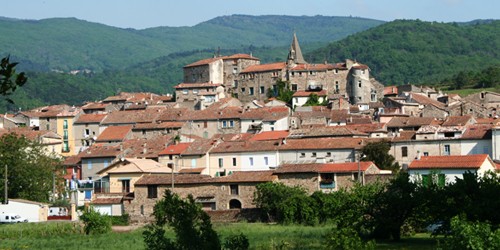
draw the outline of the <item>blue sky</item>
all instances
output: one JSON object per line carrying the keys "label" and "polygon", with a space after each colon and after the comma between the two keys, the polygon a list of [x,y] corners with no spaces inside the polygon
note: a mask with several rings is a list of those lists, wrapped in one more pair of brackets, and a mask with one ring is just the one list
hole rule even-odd
{"label": "blue sky", "polygon": [[426,21],[451,22],[455,21],[459,22],[477,19],[500,19],[500,1],[496,0],[348,0],[235,0],[79,0],[6,0],[1,3],[0,16],[24,19],[40,19],[56,17],[72,17],[117,27],[141,29],[150,27],[167,26],[191,26],[218,16],[237,14],[260,15],[272,14],[301,16],[299,15],[350,16],[363,17],[389,21],[396,19],[418,19]]}

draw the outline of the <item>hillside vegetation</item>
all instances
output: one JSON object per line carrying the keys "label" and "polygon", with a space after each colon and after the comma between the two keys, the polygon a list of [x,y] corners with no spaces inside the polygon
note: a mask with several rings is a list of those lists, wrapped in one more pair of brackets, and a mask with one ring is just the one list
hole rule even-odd
{"label": "hillside vegetation", "polygon": [[500,63],[500,21],[475,22],[459,24],[415,21],[405,20],[396,20],[350,36],[340,41],[332,43],[325,47],[312,52],[309,56],[321,62],[325,57],[334,62],[342,61],[346,58],[354,59],[369,66],[376,78],[386,85],[394,85],[410,83],[426,84],[435,82],[439,82],[443,79],[448,78],[461,71],[482,70],[490,66]]}
{"label": "hillside vegetation", "polygon": [[10,54],[12,59],[21,62],[20,68],[26,70],[42,71],[57,70],[66,71],[81,69],[88,69],[98,72],[105,70],[122,69],[135,64],[182,51],[190,51],[200,49],[210,49],[214,52],[217,48],[230,49],[252,46],[260,47],[265,46],[284,46],[289,44],[293,31],[299,33],[303,43],[329,42],[343,38],[351,34],[382,24],[382,21],[359,18],[344,17],[304,16],[254,16],[235,15],[216,18],[191,27],[160,27],[141,30],[118,28],[71,18],[56,18],[37,21],[0,18],[0,57]]}

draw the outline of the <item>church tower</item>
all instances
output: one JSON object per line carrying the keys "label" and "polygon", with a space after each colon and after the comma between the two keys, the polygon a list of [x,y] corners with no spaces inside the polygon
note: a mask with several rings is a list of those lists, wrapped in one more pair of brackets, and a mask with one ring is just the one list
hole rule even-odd
{"label": "church tower", "polygon": [[294,31],[293,38],[290,48],[287,60],[287,64],[289,67],[293,67],[297,64],[307,64],[307,63],[304,59],[302,54],[298,40],[296,35]]}

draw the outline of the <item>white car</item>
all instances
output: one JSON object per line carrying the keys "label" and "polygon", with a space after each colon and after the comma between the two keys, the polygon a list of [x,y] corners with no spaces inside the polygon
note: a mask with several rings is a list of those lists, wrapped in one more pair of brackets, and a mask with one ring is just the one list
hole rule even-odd
{"label": "white car", "polygon": [[0,215],[0,223],[17,223],[28,222],[28,220],[27,219],[20,216],[16,214],[3,213],[1,214]]}

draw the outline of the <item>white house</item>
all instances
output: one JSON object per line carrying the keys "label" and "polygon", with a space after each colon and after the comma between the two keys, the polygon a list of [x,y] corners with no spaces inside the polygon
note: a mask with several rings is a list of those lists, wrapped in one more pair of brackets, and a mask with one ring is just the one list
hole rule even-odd
{"label": "white house", "polygon": [[480,176],[484,175],[487,171],[495,171],[496,166],[488,154],[479,154],[475,155],[463,155],[459,156],[455,155],[445,156],[424,156],[411,162],[408,168],[408,172],[412,181],[421,181],[425,185],[431,182],[444,186],[447,183],[451,183],[455,182],[456,178],[463,178],[463,174],[468,171],[476,173]]}

